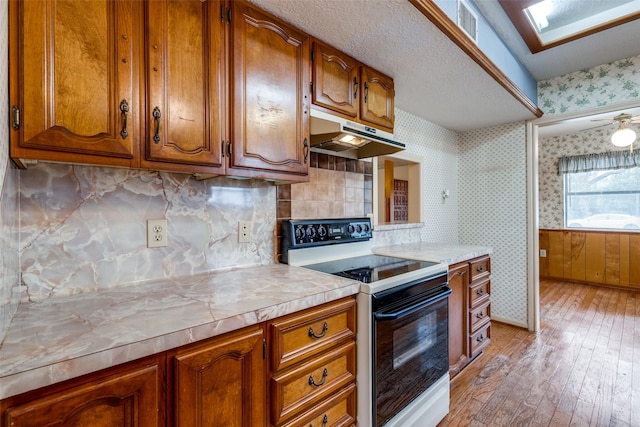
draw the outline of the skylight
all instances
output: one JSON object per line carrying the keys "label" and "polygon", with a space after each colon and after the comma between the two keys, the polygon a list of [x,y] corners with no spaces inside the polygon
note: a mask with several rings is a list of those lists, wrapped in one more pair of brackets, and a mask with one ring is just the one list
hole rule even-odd
{"label": "skylight", "polygon": [[640,18],[640,0],[544,0],[540,1],[522,0],[498,0],[505,11],[529,47],[532,53],[538,52],[636,19]]}

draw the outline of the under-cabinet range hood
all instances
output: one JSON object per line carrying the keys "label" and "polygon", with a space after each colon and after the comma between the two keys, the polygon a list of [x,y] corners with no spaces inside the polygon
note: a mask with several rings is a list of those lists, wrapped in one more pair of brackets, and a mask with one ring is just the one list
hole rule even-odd
{"label": "under-cabinet range hood", "polygon": [[310,131],[311,135],[311,151],[329,153],[337,156],[358,159],[391,154],[405,149],[405,144],[395,141],[393,134],[317,110],[311,109]]}

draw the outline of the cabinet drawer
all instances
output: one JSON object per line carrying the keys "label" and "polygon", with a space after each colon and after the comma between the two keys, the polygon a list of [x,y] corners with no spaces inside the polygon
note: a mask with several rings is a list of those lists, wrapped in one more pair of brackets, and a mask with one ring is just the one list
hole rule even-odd
{"label": "cabinet drawer", "polygon": [[356,418],[356,386],[352,383],[316,406],[297,417],[281,425],[281,427],[310,426],[325,427],[323,426],[344,427],[354,425]]}
{"label": "cabinet drawer", "polygon": [[485,256],[470,261],[470,279],[471,283],[484,277],[489,276],[491,271],[490,260],[490,256]]}
{"label": "cabinet drawer", "polygon": [[291,366],[305,358],[325,351],[329,348],[345,340],[355,339],[356,323],[355,299],[350,297],[344,299],[280,318],[270,323],[269,329],[272,346],[272,372]]}
{"label": "cabinet drawer", "polygon": [[469,345],[471,358],[473,358],[478,354],[490,343],[491,331],[491,326],[490,322],[483,327],[479,330],[471,335],[470,336],[470,341]]}
{"label": "cabinet drawer", "polygon": [[490,321],[490,303],[488,300],[486,303],[470,311],[469,312],[469,330],[471,333],[475,332],[482,326],[486,323]]}
{"label": "cabinet drawer", "polygon": [[356,365],[355,343],[351,341],[313,360],[273,376],[271,380],[271,394],[272,398],[271,411],[271,422],[275,425],[287,420],[304,409],[319,403],[338,390],[355,381]]}
{"label": "cabinet drawer", "polygon": [[490,299],[490,280],[488,279],[472,285],[469,288],[469,294],[468,299],[469,303],[469,307],[473,309],[483,304]]}

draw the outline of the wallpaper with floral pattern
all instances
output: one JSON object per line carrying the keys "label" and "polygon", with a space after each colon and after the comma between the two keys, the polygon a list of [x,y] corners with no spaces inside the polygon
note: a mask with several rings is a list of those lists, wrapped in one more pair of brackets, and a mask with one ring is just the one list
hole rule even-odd
{"label": "wallpaper with floral pattern", "polygon": [[[545,138],[539,138],[539,228],[564,229],[564,215],[563,176],[558,175],[558,161],[560,157],[573,155],[601,153],[618,150],[628,150],[628,148],[617,148],[610,143],[611,129],[605,128],[582,132],[576,134]],[[640,135],[640,125],[635,129]]]}
{"label": "wallpaper with floral pattern", "polygon": [[[548,115],[587,110],[640,98],[640,56],[636,56],[538,82],[538,106]],[[557,174],[557,161],[562,156],[598,153],[617,150],[610,142],[611,129],[606,127],[571,135],[539,139],[539,228],[563,229],[564,222],[563,177]],[[635,129],[640,135],[640,125]]]}
{"label": "wallpaper with floral pattern", "polygon": [[538,106],[544,111],[545,115],[550,115],[585,110],[630,100],[640,97],[640,56],[635,56],[610,63],[579,71],[538,82]]}

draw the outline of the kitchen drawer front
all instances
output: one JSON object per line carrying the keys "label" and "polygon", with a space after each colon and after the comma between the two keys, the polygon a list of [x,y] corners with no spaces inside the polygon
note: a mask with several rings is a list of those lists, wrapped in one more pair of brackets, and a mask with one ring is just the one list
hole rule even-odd
{"label": "kitchen drawer front", "polygon": [[482,305],[490,299],[490,280],[486,279],[478,283],[469,286],[469,297],[468,295],[469,307],[472,309]]}
{"label": "kitchen drawer front", "polygon": [[485,324],[490,321],[490,313],[491,309],[489,300],[486,303],[470,311],[469,312],[469,331],[472,333],[476,332],[479,329]]}
{"label": "kitchen drawer front", "polygon": [[338,390],[354,382],[356,377],[356,350],[355,342],[351,341],[316,358],[304,364],[295,367],[273,376],[271,380],[271,423],[278,424],[284,422],[302,410],[319,403]]}
{"label": "kitchen drawer front", "polygon": [[355,339],[356,329],[356,307],[355,298],[350,297],[280,318],[270,323],[269,329],[272,348],[271,368],[273,372],[286,368],[308,357],[324,352],[329,348],[343,341]]}
{"label": "kitchen drawer front", "polygon": [[471,335],[470,336],[470,341],[469,345],[470,351],[470,358],[473,358],[477,355],[490,343],[491,333],[491,323],[489,322],[483,327],[479,330]]}
{"label": "kitchen drawer front", "polygon": [[291,420],[281,425],[281,427],[312,426],[323,427],[327,426],[336,427],[347,427],[355,424],[356,418],[356,386],[352,383],[310,410]]}
{"label": "kitchen drawer front", "polygon": [[491,271],[490,260],[490,256],[485,256],[474,259],[469,262],[470,266],[470,279],[471,283],[482,278],[489,276]]}

